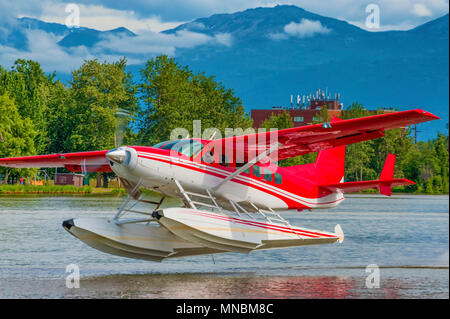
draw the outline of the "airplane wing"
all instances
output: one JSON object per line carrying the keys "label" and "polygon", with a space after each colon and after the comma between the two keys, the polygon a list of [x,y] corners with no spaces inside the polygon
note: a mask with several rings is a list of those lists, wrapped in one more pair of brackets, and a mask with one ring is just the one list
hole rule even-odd
{"label": "airplane wing", "polygon": [[351,144],[377,138],[384,136],[384,131],[438,119],[440,118],[419,108],[414,110],[404,111],[345,120],[336,120],[329,123],[325,123],[260,133],[237,136],[213,140],[207,144],[206,150],[218,147],[230,158],[231,156],[237,162],[249,163],[261,154],[268,151],[271,147],[276,150],[267,155],[266,160],[276,161],[323,150],[343,145]]}
{"label": "airplane wing", "polygon": [[80,152],[76,153],[66,153],[46,155],[32,156],[23,157],[3,158],[0,159],[0,166],[15,168],[56,167],[64,167],[70,171],[75,172],[112,172],[108,160],[105,155],[109,150],[105,150],[103,151]]}

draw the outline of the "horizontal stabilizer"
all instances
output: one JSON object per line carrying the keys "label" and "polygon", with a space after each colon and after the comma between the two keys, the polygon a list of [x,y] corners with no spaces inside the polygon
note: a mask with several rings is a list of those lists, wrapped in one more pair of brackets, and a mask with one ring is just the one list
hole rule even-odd
{"label": "horizontal stabilizer", "polygon": [[331,191],[335,191],[339,190],[344,193],[348,193],[361,191],[367,189],[379,189],[380,193],[388,196],[392,195],[390,189],[394,186],[401,186],[412,185],[416,184],[412,181],[407,179],[393,179],[389,180],[375,180],[367,181],[347,182],[332,184],[325,185],[321,185],[320,187]]}
{"label": "horizontal stabilizer", "polygon": [[391,195],[393,186],[402,186],[413,185],[416,183],[407,179],[393,179],[394,171],[395,159],[395,155],[391,154],[388,154],[382,171],[378,180],[365,181],[347,182],[338,183],[334,184],[320,185],[321,188],[326,189],[332,191],[336,191],[338,190],[344,193],[356,192],[361,191],[367,189],[378,189],[381,194],[389,196]]}

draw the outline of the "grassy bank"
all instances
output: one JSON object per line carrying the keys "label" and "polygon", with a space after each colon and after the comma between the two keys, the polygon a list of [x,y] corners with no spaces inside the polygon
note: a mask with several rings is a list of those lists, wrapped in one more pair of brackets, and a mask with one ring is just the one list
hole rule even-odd
{"label": "grassy bank", "polygon": [[[125,195],[127,191],[123,188],[98,188],[89,186],[77,187],[70,185],[47,185],[43,186],[27,185],[20,185],[0,185],[0,195],[28,195],[26,194],[35,195],[100,195],[98,196],[107,195]],[[433,194],[422,192],[406,192],[401,188],[393,188],[393,195],[447,195],[449,194]],[[353,194],[379,194],[378,190],[371,189],[360,191]],[[145,193],[155,194],[153,191],[143,189],[144,194]]]}
{"label": "grassy bank", "polygon": [[125,189],[111,188],[93,188],[89,186],[77,187],[70,185],[47,185],[43,186],[27,185],[0,185],[0,195],[31,194],[63,194],[72,194],[85,195],[89,194],[98,195],[116,195],[120,194],[125,193]]}

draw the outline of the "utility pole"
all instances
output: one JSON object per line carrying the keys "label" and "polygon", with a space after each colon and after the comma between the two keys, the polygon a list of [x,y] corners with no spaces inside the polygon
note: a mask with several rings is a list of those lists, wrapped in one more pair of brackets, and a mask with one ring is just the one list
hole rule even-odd
{"label": "utility pole", "polygon": [[414,127],[415,135],[415,144],[417,144],[417,127],[415,123]]}
{"label": "utility pole", "polygon": [[414,128],[414,136],[415,144],[417,144],[417,133],[423,132],[419,130],[417,130],[417,126],[415,123]]}

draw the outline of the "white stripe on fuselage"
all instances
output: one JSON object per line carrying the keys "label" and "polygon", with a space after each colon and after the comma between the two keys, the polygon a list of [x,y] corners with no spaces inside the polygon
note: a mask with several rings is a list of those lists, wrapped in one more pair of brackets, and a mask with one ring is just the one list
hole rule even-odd
{"label": "white stripe on fuselage", "polygon": [[[238,175],[232,178],[248,183],[251,186],[257,186],[264,189],[269,190],[275,193],[312,208],[317,207],[334,207],[345,198],[341,193],[335,193],[319,198],[306,198],[289,192],[257,180],[242,175]],[[169,156],[158,154],[142,152],[138,152],[139,155],[150,157],[158,161],[158,159],[176,163],[177,162],[184,164],[184,165],[223,175],[224,179],[231,174],[231,172],[199,163],[179,158],[174,158]],[[149,158],[142,158],[145,159]]]}

